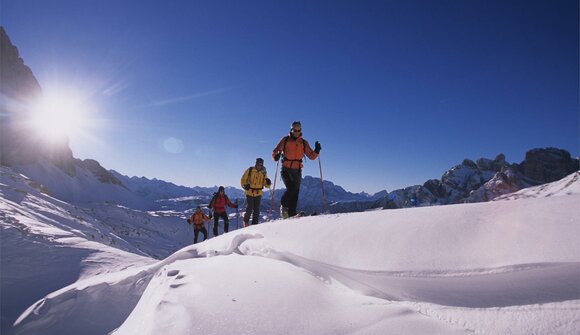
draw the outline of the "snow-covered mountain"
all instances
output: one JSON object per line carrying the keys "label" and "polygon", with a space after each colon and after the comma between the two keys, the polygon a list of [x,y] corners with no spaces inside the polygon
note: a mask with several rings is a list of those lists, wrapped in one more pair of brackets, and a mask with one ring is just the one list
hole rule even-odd
{"label": "snow-covered mountain", "polygon": [[159,260],[141,256],[145,253],[134,245],[138,237],[125,234],[96,216],[108,215],[111,222],[120,222],[131,217],[120,207],[112,205],[97,212],[65,203],[43,193],[35,182],[3,167],[0,176],[2,323],[2,334],[129,334],[188,333],[218,334],[235,333],[262,334],[381,334],[385,333],[422,334],[488,333],[493,334],[573,334],[578,330],[580,306],[580,218],[575,207],[580,199],[580,178],[578,172],[551,184],[525,190],[492,202],[327,215],[277,221],[234,231],[194,246],[185,246],[191,235],[183,221],[165,221],[149,212],[151,223],[140,222],[139,216],[121,225],[145,236],[143,242],[152,253],[166,253],[171,237],[174,252]]}
{"label": "snow-covered mountain", "polygon": [[552,182],[560,179],[580,169],[580,159],[572,158],[569,152],[561,149],[551,148],[537,148],[527,152],[524,160],[519,164],[511,164],[506,162],[503,154],[498,155],[494,160],[481,158],[476,161],[466,159],[460,164],[445,172],[440,180],[435,179],[429,180],[422,185],[417,185],[393,191],[387,194],[374,204],[370,208],[396,208],[411,207],[410,200],[414,195],[417,199],[417,206],[441,205],[468,202],[480,202],[492,200],[496,197],[529,187]]}

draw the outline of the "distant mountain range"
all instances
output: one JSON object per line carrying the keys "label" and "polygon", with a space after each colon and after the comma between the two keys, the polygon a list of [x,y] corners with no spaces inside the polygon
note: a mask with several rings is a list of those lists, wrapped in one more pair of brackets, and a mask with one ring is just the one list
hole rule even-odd
{"label": "distant mountain range", "polygon": [[523,162],[511,164],[505,161],[505,155],[499,154],[494,160],[481,158],[474,162],[468,159],[446,171],[440,179],[427,180],[423,185],[417,185],[393,191],[383,197],[369,208],[393,208],[410,207],[412,198],[416,199],[416,206],[424,206],[489,201],[499,196],[510,193],[529,187],[557,181],[580,169],[580,162],[578,158],[572,158],[569,152],[555,148],[537,148],[527,152]]}
{"label": "distant mountain range", "polygon": [[[142,210],[171,211],[189,211],[197,205],[205,205],[218,187],[186,187],[160,180],[125,176],[113,170],[108,170],[92,159],[79,160],[75,158],[66,141],[49,147],[31,131],[25,128],[23,120],[27,117],[26,101],[41,94],[41,89],[32,72],[20,57],[17,49],[11,42],[4,30],[0,27],[1,62],[0,91],[2,97],[0,127],[1,132],[0,164],[25,175],[35,181],[50,195],[73,204],[82,205],[107,202]],[[422,185],[416,185],[390,192],[382,191],[373,195],[349,192],[329,181],[324,181],[324,196],[326,203],[322,203],[323,193],[320,178],[306,176],[302,181],[298,208],[308,213],[327,211],[332,213],[362,211],[377,208],[398,208],[410,206],[412,198],[416,198],[416,206],[440,205],[467,202],[489,201],[498,196],[525,188],[558,180],[580,169],[579,160],[571,157],[567,151],[554,148],[530,150],[520,164],[511,164],[505,161],[504,155],[500,154],[494,160],[481,158],[476,161],[468,159],[444,173],[441,179],[428,180]],[[232,200],[238,198],[243,205],[244,198],[242,189],[227,187],[226,192]],[[270,207],[271,191],[265,191],[261,208],[265,213]],[[275,193],[274,212],[276,218],[282,192],[279,188]]]}

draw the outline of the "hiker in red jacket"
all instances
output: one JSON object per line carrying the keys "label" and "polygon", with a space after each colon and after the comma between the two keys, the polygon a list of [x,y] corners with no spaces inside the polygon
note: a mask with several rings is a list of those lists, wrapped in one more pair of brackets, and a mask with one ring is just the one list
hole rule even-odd
{"label": "hiker in red jacket", "polygon": [[232,208],[237,208],[237,204],[232,203],[229,199],[225,193],[225,190],[223,186],[220,186],[217,193],[215,193],[208,207],[214,211],[214,216],[213,235],[218,237],[218,226],[219,218],[222,218],[224,222],[224,233],[227,233],[229,230],[229,220],[228,215],[226,211],[226,205]]}

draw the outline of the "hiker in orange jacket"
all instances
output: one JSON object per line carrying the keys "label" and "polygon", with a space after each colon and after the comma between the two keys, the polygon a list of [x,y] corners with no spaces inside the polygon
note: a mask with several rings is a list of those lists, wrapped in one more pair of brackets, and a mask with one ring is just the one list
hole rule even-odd
{"label": "hiker in orange jacket", "polygon": [[196,244],[198,239],[199,233],[201,231],[203,235],[203,241],[205,241],[208,235],[207,230],[205,227],[204,222],[209,221],[209,217],[201,211],[201,207],[198,205],[195,211],[187,221],[190,225],[193,225],[194,229],[194,244]]}
{"label": "hiker in orange jacket", "polygon": [[226,211],[226,205],[232,208],[236,208],[239,206],[237,204],[233,204],[225,193],[225,190],[223,186],[220,186],[217,193],[215,193],[208,207],[214,211],[214,217],[213,233],[214,237],[218,235],[218,228],[219,218],[222,218],[224,222],[224,233],[227,233],[229,230],[229,220],[228,215]]}
{"label": "hiker in orange jacket", "polygon": [[282,157],[282,163],[281,176],[286,188],[281,200],[280,214],[282,218],[288,218],[297,214],[297,206],[301,180],[302,178],[303,157],[306,156],[311,160],[316,159],[320,153],[321,147],[320,143],[316,140],[314,151],[310,146],[308,142],[302,138],[302,128],[299,120],[292,123],[289,135],[282,138],[272,152],[272,157],[276,162]]}

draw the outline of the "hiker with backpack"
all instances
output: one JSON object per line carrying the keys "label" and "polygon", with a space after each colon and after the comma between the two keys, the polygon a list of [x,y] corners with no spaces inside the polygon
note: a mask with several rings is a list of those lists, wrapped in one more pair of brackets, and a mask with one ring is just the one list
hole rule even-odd
{"label": "hiker with backpack", "polygon": [[321,147],[320,143],[316,140],[314,151],[310,146],[308,142],[302,138],[302,128],[299,120],[292,123],[289,135],[282,138],[272,152],[272,157],[276,162],[282,157],[282,163],[281,176],[286,188],[281,200],[280,214],[282,218],[288,218],[297,214],[297,206],[301,180],[302,178],[303,157],[306,156],[311,160],[316,159],[320,153]]}
{"label": "hiker with backpack", "polygon": [[225,193],[225,189],[222,185],[218,188],[218,192],[214,193],[208,207],[213,210],[214,214],[213,215],[214,222],[213,229],[213,233],[214,237],[218,235],[218,227],[219,219],[222,218],[224,223],[224,233],[227,233],[229,230],[229,220],[228,215],[226,211],[226,205],[232,208],[237,208],[238,205],[231,202],[228,197]]}
{"label": "hiker with backpack", "polygon": [[263,193],[263,187],[270,188],[271,181],[267,176],[267,172],[264,166],[264,160],[261,158],[257,158],[254,166],[252,166],[246,169],[241,179],[241,185],[245,192],[247,203],[246,211],[243,218],[244,223],[244,227],[248,227],[250,220],[250,216],[252,216],[252,226],[259,223],[260,204]]}
{"label": "hiker with backpack", "polygon": [[194,244],[196,244],[198,239],[199,233],[200,231],[203,235],[203,241],[205,241],[207,237],[208,233],[206,228],[204,222],[211,220],[205,213],[203,213],[200,206],[197,206],[195,211],[187,221],[190,225],[193,225],[194,231]]}

